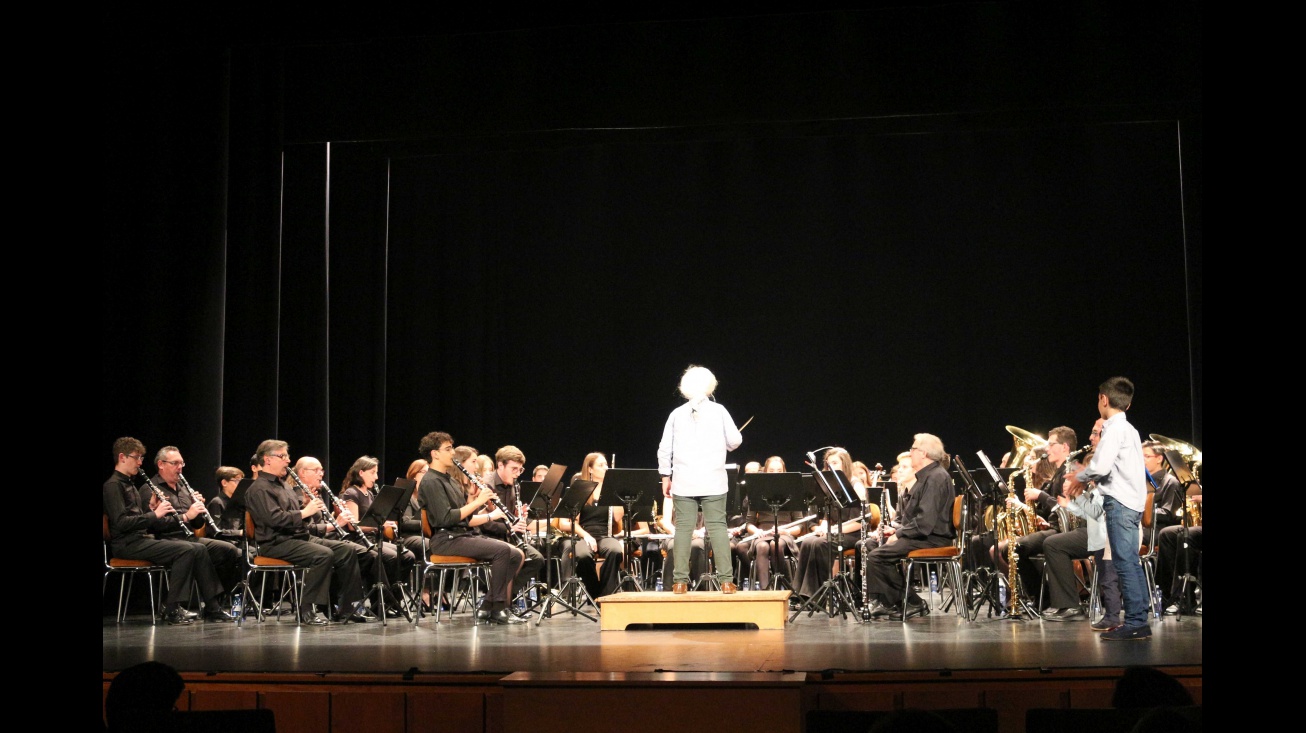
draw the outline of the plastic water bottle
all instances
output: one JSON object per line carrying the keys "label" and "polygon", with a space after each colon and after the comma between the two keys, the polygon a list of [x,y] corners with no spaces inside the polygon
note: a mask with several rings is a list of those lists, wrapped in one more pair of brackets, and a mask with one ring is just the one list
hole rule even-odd
{"label": "plastic water bottle", "polygon": [[656,581],[655,589],[658,593],[663,591],[663,582],[660,576]]}
{"label": "plastic water bottle", "polygon": [[938,583],[937,572],[931,569],[930,576],[930,590],[931,594],[937,594],[938,590]]}
{"label": "plastic water bottle", "polygon": [[243,613],[243,599],[241,594],[234,594],[232,600],[232,605],[230,611],[232,618],[238,619],[242,617]]}
{"label": "plastic water bottle", "polygon": [[1157,615],[1161,614],[1164,610],[1162,606],[1162,596],[1159,587],[1153,585],[1153,606]]}
{"label": "plastic water bottle", "polygon": [[530,580],[531,586],[529,594],[530,601],[533,606],[537,601],[537,590],[534,586],[535,580],[536,579],[532,578]]}
{"label": "plastic water bottle", "polygon": [[1007,608],[1008,603],[1007,592],[1007,585],[1004,583],[999,583],[999,604],[1003,609]]}

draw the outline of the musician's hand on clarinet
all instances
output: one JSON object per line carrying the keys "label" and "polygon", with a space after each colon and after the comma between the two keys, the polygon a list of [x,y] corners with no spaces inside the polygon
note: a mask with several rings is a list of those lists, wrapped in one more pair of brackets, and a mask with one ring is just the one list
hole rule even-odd
{"label": "musician's hand on clarinet", "polygon": [[312,497],[306,502],[301,510],[301,517],[307,518],[319,515],[324,510],[325,506],[321,500],[316,497]]}
{"label": "musician's hand on clarinet", "polygon": [[480,487],[477,492],[473,500],[478,506],[482,506],[491,502],[496,498],[495,492],[488,487]]}
{"label": "musician's hand on clarinet", "polygon": [[519,534],[525,533],[528,527],[529,521],[524,517],[519,517],[517,523],[512,526],[512,531]]}
{"label": "musician's hand on clarinet", "polygon": [[193,502],[188,508],[184,515],[186,520],[192,520],[202,513],[203,505],[197,502]]}
{"label": "musician's hand on clarinet", "polygon": [[489,512],[488,516],[490,521],[495,521],[497,520],[506,519],[506,516],[501,509],[495,507]]}
{"label": "musician's hand on clarinet", "polygon": [[156,496],[151,503],[154,504],[153,512],[158,518],[162,518],[172,513],[173,509],[171,503],[167,501],[158,501]]}

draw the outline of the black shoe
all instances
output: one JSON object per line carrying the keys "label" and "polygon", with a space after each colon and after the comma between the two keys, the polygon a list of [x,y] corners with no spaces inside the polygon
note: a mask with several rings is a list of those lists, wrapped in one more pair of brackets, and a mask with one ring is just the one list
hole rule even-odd
{"label": "black shoe", "polygon": [[520,618],[506,609],[501,609],[489,613],[485,620],[492,624],[505,625],[514,625],[527,623],[525,619]]}
{"label": "black shoe", "polygon": [[908,603],[905,608],[905,612],[900,610],[895,609],[891,614],[889,618],[896,621],[909,619],[918,616],[928,616],[929,612],[929,608],[927,603],[923,601],[918,604]]}
{"label": "black shoe", "polygon": [[324,626],[329,624],[328,619],[315,606],[308,606],[301,615],[300,622],[306,625],[317,626]]}
{"label": "black shoe", "polygon": [[234,623],[235,620],[229,613],[221,611],[212,611],[205,614],[205,623]]}
{"label": "black shoe", "polygon": [[788,602],[790,611],[797,611],[801,609],[808,599],[795,593],[790,596]]}
{"label": "black shoe", "polygon": [[1079,621],[1087,619],[1086,613],[1080,608],[1076,607],[1070,607],[1053,612],[1042,615],[1043,620],[1057,622]]}
{"label": "black shoe", "polygon": [[475,618],[478,620],[485,620],[490,618],[491,612],[485,609],[478,609],[475,613]]}
{"label": "black shoe", "polygon": [[883,619],[888,618],[895,613],[897,613],[896,609],[891,608],[880,601],[873,601],[868,611],[868,618],[873,619]]}
{"label": "black shoe", "polygon": [[1122,640],[1146,640],[1151,638],[1152,634],[1150,626],[1146,625],[1131,627],[1122,626],[1113,630],[1100,634],[1100,638],[1105,641]]}
{"label": "black shoe", "polygon": [[197,619],[201,616],[199,613],[189,610],[183,607],[178,607],[176,610],[192,621]]}
{"label": "black shoe", "polygon": [[193,618],[185,608],[177,607],[165,613],[164,620],[170,625],[187,625],[193,623]]}

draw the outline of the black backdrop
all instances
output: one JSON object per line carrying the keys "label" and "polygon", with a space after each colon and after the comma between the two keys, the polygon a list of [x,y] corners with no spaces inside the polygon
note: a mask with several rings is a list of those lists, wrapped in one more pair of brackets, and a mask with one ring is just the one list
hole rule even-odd
{"label": "black backdrop", "polygon": [[122,434],[182,448],[192,483],[209,491],[215,465],[244,465],[259,440],[276,436],[325,461],[332,482],[362,453],[381,457],[383,477],[403,474],[423,433],[439,428],[485,452],[516,443],[532,463],[578,464],[588,450],[616,453],[619,467],[650,467],[680,371],[693,362],[711,367],[722,381],[717,396],[747,428],[739,461],[782,455],[794,468],[805,450],[840,443],[857,459],[889,465],[917,431],[937,433],[951,452],[997,456],[1010,447],[1007,423],[1038,432],[1066,423],[1085,435],[1095,416],[1095,385],[1115,373],[1132,377],[1140,390],[1130,418],[1141,429],[1201,444],[1200,86],[1195,55],[1197,14],[1185,4],[1149,11],[1048,10],[989,3],[766,16],[544,23],[379,37],[323,32],[308,41],[277,18],[261,29],[194,35],[169,27],[111,33],[105,77],[102,420],[93,456]]}

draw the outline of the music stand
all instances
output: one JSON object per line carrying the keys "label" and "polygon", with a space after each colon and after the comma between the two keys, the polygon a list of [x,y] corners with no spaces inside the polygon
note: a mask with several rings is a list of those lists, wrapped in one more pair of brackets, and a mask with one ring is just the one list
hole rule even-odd
{"label": "music stand", "polygon": [[[562,464],[553,463],[550,467],[543,481],[539,482],[534,493],[527,502],[522,502],[528,519],[533,512],[536,516],[543,514],[546,531],[551,525],[551,520],[562,493],[562,484],[567,467]],[[550,597],[554,594],[552,576],[552,543],[545,538],[544,543],[544,565],[545,581],[541,582],[538,578],[525,588],[519,590],[515,593],[516,597],[529,598],[529,593],[535,591],[537,595],[536,599],[524,612],[528,615],[532,609],[544,609]],[[537,625],[542,616],[543,610],[537,621]],[[525,482],[533,485],[537,482]]]}
{"label": "music stand", "polygon": [[831,551],[832,565],[831,575],[804,604],[794,611],[790,618],[791,622],[806,609],[809,617],[817,610],[825,610],[831,618],[838,614],[845,619],[850,612],[858,622],[861,618],[852,599],[851,589],[847,587],[848,580],[840,570],[842,563],[842,519],[835,513],[851,506],[859,506],[862,502],[853,489],[850,482],[841,469],[814,472],[803,477],[806,482],[810,476],[809,487],[814,484],[826,507],[827,529],[826,544]]}
{"label": "music stand", "polygon": [[[610,478],[617,469],[609,469],[604,478],[604,486],[598,501],[598,506],[614,507],[621,506],[624,510],[620,540],[623,544],[623,558],[616,592],[620,592],[629,582],[638,593],[643,591],[641,582],[630,570],[630,559],[634,557],[634,539],[632,535],[634,525],[640,521],[653,522],[654,514],[646,508],[637,508],[636,505],[643,494],[638,482],[630,484],[625,477],[629,475],[624,469],[617,477],[617,481],[614,485]],[[656,484],[660,495],[660,477]]]}
{"label": "music stand", "polygon": [[781,585],[790,590],[795,590],[788,578],[782,547],[775,533],[780,529],[779,510],[786,506],[796,506],[803,503],[803,474],[796,472],[762,473],[749,474],[745,482],[745,499],[749,502],[749,506],[766,506],[771,510],[773,523],[771,578],[768,584],[769,589],[779,589]]}
{"label": "music stand", "polygon": [[[552,605],[557,604],[571,611],[573,615],[581,615],[597,623],[597,619],[581,610],[584,601],[597,608],[596,604],[578,577],[575,570],[575,549],[577,538],[578,515],[580,508],[592,494],[597,482],[577,478],[563,494],[557,506],[560,517],[564,516],[570,519],[571,527],[570,538],[572,543],[570,557],[570,572],[567,579],[558,590],[549,589],[547,594],[541,599],[542,603],[536,621],[537,626],[546,616],[552,617]],[[574,602],[568,600],[581,596]]]}
{"label": "music stand", "polygon": [[[652,506],[656,507],[658,501],[662,500],[661,476],[657,469],[621,469],[611,468],[604,474],[604,488],[600,501],[607,497],[620,501],[625,508],[626,519],[624,525],[623,537],[627,559],[633,556],[634,538],[630,535],[637,516],[647,519],[651,530],[655,519],[654,512],[644,514],[642,509],[636,511],[635,506],[646,494],[655,497]],[[641,582],[623,568],[623,575],[619,590],[624,587],[628,576],[638,591],[643,591]]]}
{"label": "music stand", "polygon": [[[358,529],[360,534],[365,534],[364,527],[376,530],[377,542],[368,549],[374,552],[377,571],[377,579],[373,586],[373,592],[377,592],[380,611],[379,616],[385,626],[387,598],[396,605],[407,620],[412,623],[411,607],[412,598],[395,599],[384,566],[382,546],[385,540],[384,526],[387,521],[398,521],[396,514],[401,515],[408,502],[413,490],[389,485],[383,485],[379,487],[377,498],[373,500],[364,516],[358,519]],[[406,588],[406,583],[400,582]]]}

